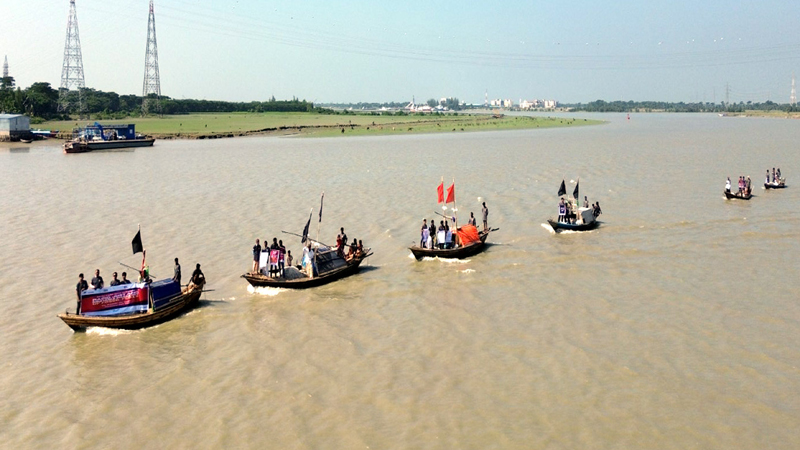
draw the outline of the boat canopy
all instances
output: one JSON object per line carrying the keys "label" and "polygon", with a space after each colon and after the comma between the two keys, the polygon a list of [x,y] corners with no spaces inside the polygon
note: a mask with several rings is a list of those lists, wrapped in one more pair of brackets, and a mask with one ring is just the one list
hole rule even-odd
{"label": "boat canopy", "polygon": [[479,233],[476,227],[472,225],[465,225],[458,228],[457,233],[459,237],[462,246],[468,245],[475,242],[479,242],[480,238]]}
{"label": "boat canopy", "polygon": [[316,262],[318,273],[323,274],[336,269],[346,266],[347,262],[342,258],[333,250],[329,250],[327,251],[320,251],[316,256]]}
{"label": "boat canopy", "polygon": [[135,124],[109,125],[102,125],[96,121],[93,125],[88,125],[82,129],[79,128],[75,130],[73,134],[77,135],[77,137],[85,138],[88,140],[101,140],[105,141],[110,140],[121,140],[136,139]]}

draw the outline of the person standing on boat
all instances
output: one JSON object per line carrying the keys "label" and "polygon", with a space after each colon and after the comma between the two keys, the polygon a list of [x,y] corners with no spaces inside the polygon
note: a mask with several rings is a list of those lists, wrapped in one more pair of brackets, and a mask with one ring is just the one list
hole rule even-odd
{"label": "person standing on boat", "polygon": [[77,301],[76,314],[80,314],[81,298],[82,292],[88,289],[88,283],[85,281],[83,273],[79,273],[79,280],[76,286]]}
{"label": "person standing on boat", "polygon": [[118,280],[117,276],[118,278],[117,272],[113,272],[112,275],[112,279],[110,283],[110,286],[117,286],[121,284],[120,280]]}
{"label": "person standing on boat", "polygon": [[774,167],[772,170],[772,182],[775,183],[776,181],[776,171]]}
{"label": "person standing on boat", "polygon": [[286,251],[286,247],[283,245],[282,240],[279,240],[278,245],[279,245],[280,255],[279,259],[278,268],[280,272],[280,276],[283,277],[284,275],[285,263]]}
{"label": "person standing on boat", "polygon": [[467,224],[477,227],[477,221],[475,217],[473,212],[470,212],[470,218]]}
{"label": "person standing on boat", "polygon": [[596,218],[603,213],[602,212],[598,201],[596,204],[596,206],[594,208],[594,214],[595,218]]}
{"label": "person standing on boat", "polygon": [[[347,239],[347,236],[345,232],[343,227],[341,227],[340,230],[342,237],[343,246],[348,246],[347,245],[348,241]],[[343,247],[343,251],[344,251],[344,247]]]}
{"label": "person standing on boat", "polygon": [[769,169],[766,170],[766,175],[765,184],[769,184],[770,182],[770,180]]}
{"label": "person standing on boat", "polygon": [[751,183],[751,178],[748,176],[747,175],[746,182],[746,196],[749,196],[752,190]]}
{"label": "person standing on boat", "polygon": [[588,198],[589,197],[585,196],[584,199],[583,207],[586,208],[588,208],[589,207]]}
{"label": "person standing on boat", "polygon": [[730,177],[727,177],[727,179],[725,187],[725,191],[726,193],[730,193],[731,185]]}
{"label": "person standing on boat", "polygon": [[306,274],[309,278],[313,278],[314,274],[313,266],[314,252],[311,246],[310,240],[305,248],[304,247],[304,252],[302,264],[304,270]]}
{"label": "person standing on boat", "polygon": [[121,286],[122,285],[131,284],[131,281],[127,279],[127,274],[126,272],[122,272],[122,277],[120,281]]}
{"label": "person standing on boat", "polygon": [[484,201],[482,204],[482,209],[483,225],[484,231],[488,231],[488,217],[489,211]]}
{"label": "person standing on boat", "polygon": [[429,232],[430,236],[430,244],[429,248],[433,248],[436,243],[437,235],[436,236],[437,230],[434,219],[433,218],[430,222]]}
{"label": "person standing on boat", "polygon": [[289,267],[292,267],[293,258],[290,250],[288,250],[286,260]]}
{"label": "person standing on boat", "polygon": [[562,196],[561,198],[558,207],[558,222],[566,222],[566,205]]}
{"label": "person standing on boat", "polygon": [[337,254],[339,257],[343,257],[343,246],[341,236],[340,234],[337,234],[336,243],[336,248]]}
{"label": "person standing on boat", "polygon": [[420,247],[425,248],[426,248],[427,236],[429,233],[427,223],[427,219],[423,219],[423,223],[421,227],[421,234]]}
{"label": "person standing on boat", "polygon": [[[174,260],[175,264],[174,269],[173,281],[177,282],[180,286],[181,280],[181,267],[179,263],[179,259],[176,257]],[[256,264],[256,270],[257,268],[257,262]]]}
{"label": "person standing on boat", "polygon": [[[256,243],[253,247],[252,252],[253,250],[253,261],[251,273],[257,273],[259,268],[260,259],[260,255],[262,250],[259,239],[256,239]],[[177,264],[177,258],[176,261]]]}
{"label": "person standing on boat", "polygon": [[96,269],[95,273],[95,277],[92,278],[91,283],[91,288],[94,289],[101,289],[104,287],[104,283],[103,279],[100,275],[100,273],[99,269]]}
{"label": "person standing on boat", "polygon": [[777,168],[776,174],[777,176],[777,181],[780,182],[781,180],[781,172],[780,168]]}

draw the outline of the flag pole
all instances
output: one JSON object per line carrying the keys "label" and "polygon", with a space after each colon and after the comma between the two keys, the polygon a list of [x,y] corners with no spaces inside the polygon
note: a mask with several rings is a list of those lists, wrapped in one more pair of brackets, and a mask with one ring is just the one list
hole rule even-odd
{"label": "flag pole", "polygon": [[458,229],[457,212],[458,211],[456,203],[455,185],[455,181],[453,176],[453,201],[454,205],[453,210],[454,208],[454,215],[456,231]]}
{"label": "flag pole", "polygon": [[322,216],[322,206],[323,208],[322,202],[324,198],[324,190],[321,195],[320,215],[319,217],[318,224],[317,241],[316,239],[317,245],[317,250],[314,251],[314,260],[312,266],[312,279],[313,277],[313,272],[316,265],[317,254],[319,250],[319,238]]}

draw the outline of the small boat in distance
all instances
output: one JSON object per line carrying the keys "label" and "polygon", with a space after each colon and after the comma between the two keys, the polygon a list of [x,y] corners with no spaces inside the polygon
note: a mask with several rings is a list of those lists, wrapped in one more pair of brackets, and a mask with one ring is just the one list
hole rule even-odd
{"label": "small boat in distance", "polygon": [[[434,213],[445,219],[440,222],[440,227],[436,228],[435,220],[431,219],[430,228],[428,228],[427,220],[423,219],[420,240],[409,248],[416,260],[420,260],[425,257],[436,257],[444,259],[463,259],[474,255],[482,251],[485,247],[485,242],[490,232],[499,230],[495,228],[478,232],[476,220],[471,216],[468,225],[458,226],[454,179],[450,187],[445,190],[443,176],[437,188],[437,204],[443,204],[442,209],[447,212],[448,204],[452,203],[452,216],[436,212]],[[484,201],[483,205],[484,221],[488,216],[488,211]],[[451,221],[454,229],[450,229]]]}
{"label": "small boat in distance", "polygon": [[[277,242],[273,239],[273,246],[268,248],[268,242],[264,241],[265,246],[259,257],[253,261],[257,263],[257,271],[252,271],[241,275],[252,287],[266,287],[296,289],[312,288],[330,283],[357,273],[362,262],[372,254],[371,248],[362,248],[360,241],[356,246],[355,241],[349,249],[349,253],[345,253],[348,248],[346,242],[342,240],[341,247],[333,247],[308,237],[313,211],[312,207],[308,221],[305,226],[302,235],[290,232],[283,231],[283,233],[301,237],[301,243],[305,245],[303,256],[299,265],[283,267],[285,258],[283,254],[285,248],[276,246]],[[321,199],[317,235],[322,219],[323,193]],[[258,244],[253,250],[255,257],[259,248]]]}
{"label": "small boat in distance", "polygon": [[[415,245],[408,248],[418,261],[425,257],[436,257],[444,259],[463,259],[479,253],[485,249],[485,242],[490,232],[499,230],[495,228],[477,233],[478,239],[463,244],[464,240],[462,237],[458,240],[463,243],[452,248],[426,248]],[[478,232],[476,228],[470,225],[466,225],[458,228],[456,234],[461,235],[469,231],[470,228]]]}
{"label": "small boat in distance", "polygon": [[785,178],[780,178],[775,181],[771,182],[765,182],[764,184],[764,188],[767,189],[782,189],[788,187],[785,183]]}
{"label": "small boat in distance", "polygon": [[362,262],[368,257],[372,255],[370,249],[364,249],[364,254],[359,257],[354,257],[350,260],[340,257],[335,249],[320,245],[315,250],[317,276],[310,277],[303,271],[300,265],[285,268],[283,276],[271,276],[260,273],[247,273],[242,275],[252,287],[266,287],[296,289],[312,288],[330,283],[357,273]]}
{"label": "small boat in distance", "polygon": [[727,199],[749,200],[754,196],[750,193],[744,194],[735,193],[728,191],[724,191],[724,193]]}
{"label": "small boat in distance", "polygon": [[[547,219],[548,224],[551,226],[554,232],[565,231],[588,231],[597,228],[601,223],[596,219],[602,212],[599,207],[599,203],[590,207],[579,207],[579,179],[572,194],[572,200],[568,199],[565,204],[563,196],[559,203],[559,217],[555,220],[551,218]],[[562,196],[566,195],[566,188],[565,181],[563,179],[557,195]]]}
{"label": "small boat in distance", "polygon": [[96,122],[92,125],[89,125],[83,128],[76,128],[73,132],[73,138],[63,144],[64,153],[83,153],[98,150],[103,150],[152,146],[156,140],[136,133],[135,128],[135,124],[117,125],[102,125]]}

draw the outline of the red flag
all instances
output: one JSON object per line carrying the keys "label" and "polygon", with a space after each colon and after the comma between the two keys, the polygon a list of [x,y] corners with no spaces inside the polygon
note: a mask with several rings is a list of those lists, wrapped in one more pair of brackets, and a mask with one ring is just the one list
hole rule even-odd
{"label": "red flag", "polygon": [[443,181],[437,188],[438,199],[438,203],[443,203],[444,201],[444,188]]}
{"label": "red flag", "polygon": [[450,203],[455,201],[454,184],[452,184],[447,190],[447,198],[445,202],[446,203]]}

